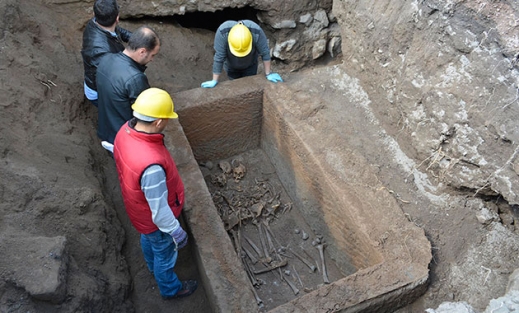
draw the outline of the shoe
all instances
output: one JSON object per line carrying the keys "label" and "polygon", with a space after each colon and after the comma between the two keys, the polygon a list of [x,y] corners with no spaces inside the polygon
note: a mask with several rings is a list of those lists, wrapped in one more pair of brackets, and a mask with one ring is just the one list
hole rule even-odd
{"label": "shoe", "polygon": [[198,286],[198,282],[195,280],[185,280],[187,281],[182,281],[182,288],[178,291],[176,295],[167,297],[163,297],[165,300],[186,297],[194,293]]}

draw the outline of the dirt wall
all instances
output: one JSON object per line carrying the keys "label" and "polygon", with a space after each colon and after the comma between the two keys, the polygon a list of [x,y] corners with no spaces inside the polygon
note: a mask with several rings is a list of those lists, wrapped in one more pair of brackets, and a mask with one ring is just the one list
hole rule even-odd
{"label": "dirt wall", "polygon": [[[334,1],[333,11],[341,26],[343,59],[348,75],[355,78],[366,94],[366,108],[387,133],[387,149],[372,150],[363,148],[363,155],[379,168],[378,176],[402,203],[403,211],[417,224],[424,227],[433,245],[434,256],[430,292],[413,307],[401,312],[413,312],[442,299],[470,302],[477,310],[483,310],[493,296],[504,294],[508,275],[519,265],[516,257],[511,258],[505,250],[517,248],[517,209],[518,175],[516,170],[518,129],[514,122],[519,114],[518,103],[517,39],[518,3],[511,1],[421,1],[412,3],[389,1]],[[496,242],[506,237],[512,240],[507,248]],[[490,211],[488,219],[482,218]]]}

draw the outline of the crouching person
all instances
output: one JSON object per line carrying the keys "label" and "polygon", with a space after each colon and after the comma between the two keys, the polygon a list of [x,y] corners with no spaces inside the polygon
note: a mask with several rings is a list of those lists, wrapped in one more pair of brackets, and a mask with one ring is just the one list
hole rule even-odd
{"label": "crouching person", "polygon": [[180,281],[174,271],[179,249],[187,245],[188,236],[178,221],[184,202],[184,186],[174,161],[164,144],[164,136],[163,131],[170,120],[179,117],[174,111],[174,105],[170,96],[166,91],[156,88],[149,88],[140,93],[132,107],[134,118],[125,123],[117,133],[114,143],[114,154],[120,185],[125,206],[128,216],[136,230],[141,234],[141,247],[149,270],[153,273],[163,298],[168,299],[189,296],[197,289],[197,280]]}

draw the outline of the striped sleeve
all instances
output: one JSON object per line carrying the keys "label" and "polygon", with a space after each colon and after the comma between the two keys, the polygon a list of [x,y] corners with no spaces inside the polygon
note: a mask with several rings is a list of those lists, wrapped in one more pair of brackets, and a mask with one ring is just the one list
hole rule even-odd
{"label": "striped sleeve", "polygon": [[168,191],[166,183],[166,177],[164,169],[159,165],[152,165],[145,170],[141,179],[141,188],[149,205],[152,215],[152,219],[155,225],[163,232],[171,235],[181,226],[175,217],[168,203]]}

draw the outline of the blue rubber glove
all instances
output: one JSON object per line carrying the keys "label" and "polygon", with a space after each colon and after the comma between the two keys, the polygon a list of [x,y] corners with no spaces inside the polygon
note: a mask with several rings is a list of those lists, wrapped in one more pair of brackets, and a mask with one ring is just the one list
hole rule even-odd
{"label": "blue rubber glove", "polygon": [[270,81],[275,83],[279,82],[283,82],[283,81],[279,74],[275,73],[271,73],[267,75],[266,74],[266,78]]}
{"label": "blue rubber glove", "polygon": [[172,234],[172,236],[174,240],[177,245],[177,250],[182,248],[186,246],[187,245],[188,237],[186,232],[179,226]]}
{"label": "blue rubber glove", "polygon": [[215,80],[210,80],[212,81],[207,81],[202,83],[201,86],[201,87],[206,88],[212,88],[216,86],[218,82]]}

